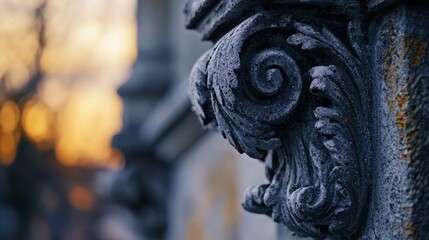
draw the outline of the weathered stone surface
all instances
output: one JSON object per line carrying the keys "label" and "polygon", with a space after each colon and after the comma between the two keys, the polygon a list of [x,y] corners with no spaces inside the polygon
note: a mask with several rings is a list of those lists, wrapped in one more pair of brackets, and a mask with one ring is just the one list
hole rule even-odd
{"label": "weathered stone surface", "polygon": [[391,11],[387,14],[379,16],[372,24],[370,31],[372,53],[371,64],[374,68],[373,83],[373,124],[375,152],[374,157],[374,183],[370,210],[367,226],[363,235],[365,239],[427,239],[429,226],[428,212],[429,208],[429,158],[427,154],[429,149],[429,78],[429,57],[427,48],[429,43],[429,33],[428,28],[429,22],[428,7],[423,5],[403,5]]}
{"label": "weathered stone surface", "polygon": [[[394,1],[279,1],[258,1],[243,13],[230,7],[216,10],[216,4],[224,4],[228,1],[213,1],[204,7],[204,2],[193,1],[195,8],[188,8],[187,13],[191,13],[188,27],[198,29],[206,39],[215,40],[215,46],[198,60],[191,74],[190,95],[195,111],[204,125],[218,128],[236,150],[265,161],[268,183],[248,189],[243,206],[246,210],[271,216],[274,221],[284,224],[299,235],[317,238],[408,239],[425,239],[428,227],[428,159],[423,153],[428,151],[428,118],[427,43],[428,39],[427,4],[415,2],[405,3]],[[215,24],[204,20],[220,17]]]}
{"label": "weathered stone surface", "polygon": [[253,15],[266,9],[288,8],[300,5],[315,8],[324,11],[334,11],[339,13],[343,13],[351,15],[358,15],[360,11],[361,5],[361,1],[340,0],[342,1],[334,0],[227,0],[188,0],[185,6],[186,24],[188,28],[196,29],[201,33],[204,40],[218,40],[219,38],[241,22]]}
{"label": "weathered stone surface", "polygon": [[[368,125],[368,86],[364,79],[360,59],[363,59],[358,20],[351,20],[344,32],[349,34],[349,39],[339,39],[329,30],[329,25],[322,27],[316,24],[309,24],[299,15],[272,11],[258,14],[246,20],[220,39],[211,51],[200,59],[191,75],[191,98],[197,113],[205,125],[216,126],[236,149],[258,159],[266,159],[268,183],[247,190],[244,206],[249,211],[270,215],[276,222],[285,224],[300,235],[307,235],[315,237],[334,236],[352,236],[358,229],[367,195],[370,147],[368,133],[364,130]],[[355,48],[348,48],[347,42]]]}

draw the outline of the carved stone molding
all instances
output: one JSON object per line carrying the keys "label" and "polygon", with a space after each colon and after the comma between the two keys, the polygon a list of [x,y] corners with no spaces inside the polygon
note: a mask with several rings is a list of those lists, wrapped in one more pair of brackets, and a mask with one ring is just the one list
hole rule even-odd
{"label": "carved stone molding", "polygon": [[[251,187],[246,191],[243,206],[247,211],[269,215],[276,222],[284,224],[300,236],[346,238],[355,235],[363,223],[369,191],[371,145],[369,131],[369,86],[370,82],[365,71],[366,52],[359,14],[347,15],[336,12],[334,16],[324,13],[317,14],[318,9],[305,9],[298,12],[286,8],[282,11],[265,9],[248,17],[216,42],[215,46],[199,59],[191,73],[190,82],[190,95],[195,111],[204,125],[218,128],[222,134],[239,152],[264,161],[266,166],[266,173],[269,183]],[[334,22],[333,17],[342,20]]]}

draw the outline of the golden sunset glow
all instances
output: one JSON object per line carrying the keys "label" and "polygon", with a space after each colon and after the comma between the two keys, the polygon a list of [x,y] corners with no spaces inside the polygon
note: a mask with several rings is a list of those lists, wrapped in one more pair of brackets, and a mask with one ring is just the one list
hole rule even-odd
{"label": "golden sunset glow", "polygon": [[[128,21],[121,24],[109,25],[107,29],[103,29],[100,23],[90,21],[86,23],[82,23],[81,27],[74,30],[70,33],[71,37],[63,43],[47,48],[42,58],[42,68],[49,74],[54,74],[58,72],[65,74],[69,73],[73,74],[82,70],[88,71],[95,70],[101,70],[105,68],[111,69],[112,67],[118,69],[122,68],[126,65],[131,64],[136,55],[135,27],[132,21]],[[57,53],[61,53],[60,57]]]}
{"label": "golden sunset glow", "polygon": [[10,165],[14,160],[16,153],[17,144],[19,139],[19,134],[18,132],[14,132],[12,133],[0,133],[0,163],[4,165]]}
{"label": "golden sunset glow", "polygon": [[10,133],[16,130],[16,129],[18,125],[20,114],[19,108],[14,102],[10,101],[5,101],[7,102],[3,103],[0,109],[0,128],[3,133]]}
{"label": "golden sunset glow", "polygon": [[111,160],[112,150],[110,146],[110,140],[114,133],[119,131],[121,124],[121,102],[114,89],[101,89],[96,86],[82,86],[73,90],[68,102],[58,117],[59,135],[59,139],[56,146],[56,151],[59,161],[65,165],[71,165],[82,164],[95,165],[99,163],[107,166]]}
{"label": "golden sunset glow", "polygon": [[42,84],[39,89],[38,95],[42,102],[49,108],[54,111],[59,111],[64,104],[66,103],[69,92],[66,85],[61,81],[57,79],[53,78],[46,78]]}
{"label": "golden sunset glow", "polygon": [[44,105],[39,102],[34,101],[30,101],[25,104],[23,112],[22,121],[23,129],[30,139],[37,143],[42,143],[40,142],[46,141],[53,138],[53,128],[52,130],[53,117],[51,113]]}
{"label": "golden sunset glow", "polygon": [[[7,90],[15,90],[23,86],[28,80],[30,76],[29,68],[34,61],[34,56],[37,49],[37,39],[36,32],[32,29],[33,21],[33,17],[24,9],[20,9],[21,1],[5,0],[0,5],[0,47],[1,51],[0,58],[0,76],[5,77],[5,86]],[[29,6],[35,2],[33,1],[25,1]]]}
{"label": "golden sunset glow", "polygon": [[14,102],[10,101],[6,101],[1,105],[0,110],[0,163],[4,165],[10,165],[13,161],[15,157],[16,153],[17,144],[19,140],[18,126],[20,114],[19,108]]}
{"label": "golden sunset glow", "polygon": [[136,0],[79,0],[73,1],[47,0],[44,10],[44,44],[41,50],[40,33],[40,16],[35,16],[35,11],[45,0],[5,0],[4,4],[0,4],[0,79],[7,92],[17,91],[28,83],[37,68],[44,73],[36,92],[23,102],[19,102],[20,107],[12,101],[4,102],[0,110],[0,164],[11,164],[15,156],[21,128],[24,135],[41,149],[54,148],[56,157],[61,164],[68,166],[102,167],[116,169],[123,165],[123,156],[120,151],[111,147],[111,138],[121,127],[122,103],[116,92],[117,87],[126,80],[131,66],[137,54],[136,26],[135,17]]}

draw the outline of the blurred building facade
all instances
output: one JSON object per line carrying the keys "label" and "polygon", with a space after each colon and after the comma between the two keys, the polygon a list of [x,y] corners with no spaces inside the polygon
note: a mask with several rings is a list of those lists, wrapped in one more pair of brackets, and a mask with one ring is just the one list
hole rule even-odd
{"label": "blurred building facade", "polygon": [[210,43],[203,43],[197,34],[186,30],[183,10],[185,0],[139,0],[137,16],[138,22],[138,56],[129,79],[117,90],[124,102],[123,129],[114,139],[112,144],[123,151],[125,156],[125,165],[116,178],[113,189],[113,195],[118,204],[129,210],[137,221],[140,239],[199,240],[209,239],[218,240],[243,240],[276,239],[277,226],[266,217],[246,213],[241,207],[242,195],[246,187],[264,181],[263,164],[238,153],[216,134],[209,131],[204,131],[191,109],[187,93],[187,80],[192,66],[196,59],[210,47]]}

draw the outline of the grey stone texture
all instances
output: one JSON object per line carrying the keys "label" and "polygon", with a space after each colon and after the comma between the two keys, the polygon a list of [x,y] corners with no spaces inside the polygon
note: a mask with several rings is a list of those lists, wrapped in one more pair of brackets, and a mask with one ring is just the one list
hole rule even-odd
{"label": "grey stone texture", "polygon": [[373,89],[372,100],[373,122],[371,131],[374,133],[373,184],[372,196],[369,206],[368,220],[363,233],[363,239],[429,239],[429,159],[428,155],[429,147],[429,78],[429,57],[427,48],[429,43],[429,7],[425,4],[402,4],[386,13],[380,14],[372,22],[368,36],[370,37],[371,55],[370,65],[372,69]]}
{"label": "grey stone texture", "polygon": [[[235,149],[265,162],[268,183],[249,188],[243,205],[246,210],[270,216],[274,221],[286,226],[299,236],[340,239],[429,239],[429,164],[427,154],[429,146],[429,113],[428,56],[427,52],[429,4],[422,1],[371,1],[286,0],[264,1],[239,0],[233,1],[211,1],[189,0],[185,8],[188,27],[198,30],[204,39],[212,41],[216,44],[197,61],[190,75],[190,94],[195,112],[204,125],[217,128]],[[279,227],[278,239],[285,238],[289,235],[283,227]]]}

